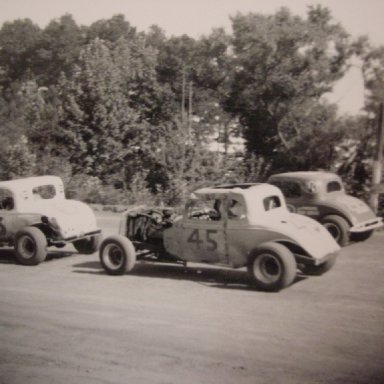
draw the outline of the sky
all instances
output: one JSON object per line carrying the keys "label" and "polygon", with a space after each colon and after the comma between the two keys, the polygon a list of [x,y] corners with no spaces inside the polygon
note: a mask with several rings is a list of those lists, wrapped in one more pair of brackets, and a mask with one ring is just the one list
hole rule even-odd
{"label": "sky", "polygon": [[[165,32],[168,37],[186,34],[195,38],[211,33],[213,28],[222,27],[231,32],[231,26],[230,17],[239,12],[245,14],[249,12],[272,14],[284,6],[290,9],[292,13],[305,17],[309,5],[320,4],[329,8],[334,19],[341,24],[352,37],[367,35],[374,46],[384,45],[384,0],[229,0],[0,0],[0,24],[22,18],[28,18],[43,28],[51,21],[67,13],[71,14],[78,25],[89,25],[98,20],[108,19],[117,14],[123,14],[128,22],[139,31],[146,31],[151,25],[156,24]],[[349,72],[346,77],[337,84],[333,93],[329,96],[329,100],[338,104],[340,113],[357,114],[363,105],[364,90],[359,68],[354,65]]]}

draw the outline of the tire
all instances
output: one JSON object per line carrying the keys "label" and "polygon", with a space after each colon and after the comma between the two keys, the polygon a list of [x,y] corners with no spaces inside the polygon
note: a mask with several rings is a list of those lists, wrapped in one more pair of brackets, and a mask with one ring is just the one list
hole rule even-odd
{"label": "tire", "polygon": [[38,265],[46,259],[47,253],[47,240],[45,236],[41,230],[35,227],[26,227],[16,233],[15,238],[15,246],[16,257],[19,263],[26,265]]}
{"label": "tire", "polygon": [[351,240],[357,242],[361,242],[366,240],[371,237],[374,231],[373,230],[369,230],[369,231],[357,233],[353,233],[351,236]]}
{"label": "tire", "polygon": [[343,217],[335,215],[325,216],[321,221],[322,225],[326,228],[336,241],[342,247],[347,245],[349,241],[349,225],[347,221]]}
{"label": "tire", "polygon": [[101,264],[108,274],[113,275],[122,275],[127,273],[131,271],[135,265],[136,259],[136,253],[133,245],[131,241],[125,237],[118,235],[114,235],[106,238],[102,243],[100,247],[99,254]]}
{"label": "tire", "polygon": [[331,269],[334,265],[336,261],[336,255],[324,263],[318,266],[310,265],[306,265],[301,268],[303,273],[307,275],[315,276],[319,276],[325,273]]}
{"label": "tire", "polygon": [[92,254],[98,250],[100,243],[100,237],[101,236],[97,235],[89,238],[86,238],[74,241],[73,244],[75,248],[79,253],[88,255]]}
{"label": "tire", "polygon": [[288,248],[280,244],[271,242],[263,244],[261,247],[255,250],[249,260],[247,268],[253,286],[265,291],[278,291],[290,285],[294,280],[296,276],[297,265],[294,257]]}

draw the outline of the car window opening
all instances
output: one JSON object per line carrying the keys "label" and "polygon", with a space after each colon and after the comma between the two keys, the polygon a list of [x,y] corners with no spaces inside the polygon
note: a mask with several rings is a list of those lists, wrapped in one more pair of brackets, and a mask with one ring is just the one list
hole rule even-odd
{"label": "car window opening", "polygon": [[264,198],[263,202],[265,210],[268,211],[277,208],[281,207],[281,202],[278,196],[272,196]]}
{"label": "car window opening", "polygon": [[327,192],[329,193],[339,191],[343,190],[341,184],[337,181],[332,181],[327,184]]}
{"label": "car window opening", "polygon": [[51,199],[55,197],[56,195],[56,190],[54,185],[40,185],[42,186],[34,187],[32,190],[33,196],[36,200],[43,199]]}
{"label": "car window opening", "polygon": [[0,189],[0,210],[10,210],[14,209],[14,200],[12,194],[9,190],[4,189]]}
{"label": "car window opening", "polygon": [[245,217],[245,210],[243,204],[237,200],[233,199],[231,200],[230,200],[228,208],[228,218],[231,219],[241,219]]}

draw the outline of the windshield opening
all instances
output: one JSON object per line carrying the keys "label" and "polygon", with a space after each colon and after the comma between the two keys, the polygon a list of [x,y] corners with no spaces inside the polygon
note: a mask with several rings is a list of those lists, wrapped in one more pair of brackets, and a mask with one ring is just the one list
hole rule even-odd
{"label": "windshield opening", "polygon": [[221,220],[221,210],[220,210],[222,202],[218,199],[199,199],[197,200],[192,200],[187,206],[187,215],[188,219],[197,220]]}
{"label": "windshield opening", "polygon": [[292,181],[272,181],[271,184],[274,185],[280,189],[283,193],[283,195],[287,198],[300,198],[301,196],[301,188],[299,184],[299,183]]}

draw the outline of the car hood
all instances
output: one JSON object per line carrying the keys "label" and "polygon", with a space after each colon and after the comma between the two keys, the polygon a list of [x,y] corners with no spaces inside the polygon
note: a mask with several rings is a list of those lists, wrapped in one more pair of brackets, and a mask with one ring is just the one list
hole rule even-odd
{"label": "car hood", "polygon": [[329,204],[343,210],[343,212],[347,217],[354,218],[355,223],[362,222],[367,220],[374,219],[376,216],[369,206],[361,200],[352,196],[344,194],[340,194],[326,199]]}
{"label": "car hood", "polygon": [[335,240],[321,224],[314,220],[306,216],[287,212],[283,215],[276,216],[264,221],[269,230],[278,233],[277,237],[288,239],[299,245],[301,247],[311,256],[316,259],[320,259],[329,254],[339,251],[340,247]]}
{"label": "car hood", "polygon": [[98,230],[96,219],[93,210],[86,204],[79,201],[63,199],[58,199],[54,200],[43,200],[34,202],[28,209],[29,213],[36,214],[47,217],[50,224],[58,227],[57,229],[65,239],[73,237],[78,237],[93,231]]}

